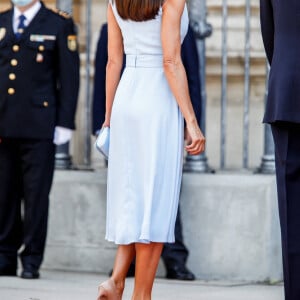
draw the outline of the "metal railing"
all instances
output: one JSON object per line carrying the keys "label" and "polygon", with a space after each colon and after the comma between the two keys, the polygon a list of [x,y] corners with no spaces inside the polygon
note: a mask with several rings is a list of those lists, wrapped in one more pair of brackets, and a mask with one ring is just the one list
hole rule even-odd
{"label": "metal railing", "polygon": [[221,134],[221,141],[220,166],[221,170],[225,168],[226,146],[226,133],[227,121],[226,117],[227,99],[227,88],[228,60],[227,44],[228,36],[227,38],[228,28],[228,13],[227,0],[223,0],[222,4],[222,56],[221,87],[221,130],[220,128]]}
{"label": "metal railing", "polygon": [[91,28],[91,18],[92,4],[92,0],[87,0],[86,5],[86,62],[86,87],[85,110],[85,122],[84,126],[85,130],[85,136],[84,159],[84,163],[85,167],[90,167],[91,163],[91,132],[92,134],[91,125],[91,96],[90,81],[91,75],[90,77],[91,69],[91,35],[92,37]]}
{"label": "metal railing", "polygon": [[244,117],[243,125],[244,129],[243,134],[243,168],[248,168],[249,146],[249,120],[250,98],[250,53],[251,47],[250,43],[251,27],[251,0],[246,0],[245,7],[245,51],[244,58],[245,62],[244,67],[245,72],[244,87],[244,113],[243,117]]}
{"label": "metal railing", "polygon": [[[202,104],[202,117],[201,128],[205,135],[206,129],[206,48],[205,40],[212,32],[212,27],[207,22],[207,0],[188,0],[189,7],[190,21],[197,38],[197,44],[199,56]],[[226,169],[226,153],[227,143],[226,136],[227,118],[226,111],[228,107],[228,23],[228,4],[227,0],[222,0],[222,25],[221,70],[221,88],[220,92],[221,122],[220,157],[220,169]],[[251,32],[251,0],[245,0],[245,22],[244,69],[244,85],[243,116],[243,146],[242,167],[248,169],[249,151],[249,124],[250,102],[250,72],[251,46],[250,42]],[[91,113],[90,72],[91,17],[92,0],[87,0],[86,3],[86,95],[85,104],[85,137],[84,164],[88,167],[91,163],[91,143],[90,136],[91,132],[90,123]],[[261,164],[257,171],[261,173],[273,173],[275,169],[274,158],[274,147],[270,129],[266,124],[264,134],[264,151]],[[198,156],[187,156],[184,168],[186,171],[197,172],[211,172],[211,168],[208,165],[208,159],[205,153]],[[72,0],[57,0],[57,4],[65,10],[70,11],[72,4]],[[267,83],[266,86],[266,93],[265,97],[267,97]]]}
{"label": "metal railing", "polygon": [[[275,157],[274,152],[275,152],[271,129],[270,125],[266,124],[264,128],[264,152],[261,163],[260,167],[257,170],[258,173],[269,174],[273,174],[275,171]],[[266,71],[267,75],[266,79],[265,98],[265,105],[267,100],[268,94],[268,84],[270,69],[270,67],[268,63],[266,63]]]}
{"label": "metal railing", "polygon": [[[202,117],[200,126],[205,136],[206,128],[206,102],[207,98],[206,89],[206,61],[205,52],[206,54],[205,39],[212,34],[212,26],[206,22],[206,16],[207,14],[206,1],[196,0],[194,1],[189,1],[189,9],[190,23],[194,31],[195,35],[197,39],[197,46],[200,66],[199,70],[201,85],[201,106]],[[184,171],[191,172],[211,172],[212,170],[208,165],[208,161],[205,152],[203,154],[196,156],[187,155],[186,160],[184,166]]]}
{"label": "metal railing", "polygon": [[[88,169],[91,165],[91,92],[90,88],[91,60],[90,50],[91,46],[91,14],[92,0],[86,0],[86,25],[85,29],[86,31],[86,73],[85,90],[86,92],[84,110],[85,108],[84,119],[84,154],[83,158],[84,166]],[[56,168],[61,169],[72,169],[72,161],[71,157],[69,153],[69,143],[65,144],[57,147],[56,154]],[[60,9],[69,13],[72,14],[73,10],[73,0],[56,0],[56,6]]]}
{"label": "metal railing", "polygon": [[[69,142],[64,144],[56,147],[55,162],[55,167],[58,169],[71,169],[73,165],[71,155],[70,157],[69,150]],[[73,1],[71,0],[57,0],[56,5],[60,10],[70,13],[71,15],[73,11],[72,6],[73,8]]]}
{"label": "metal railing", "polygon": [[[227,118],[226,111],[228,107],[228,29],[228,0],[222,0],[222,41],[221,76],[221,104],[220,102],[221,110],[221,126],[220,133],[221,131],[220,146],[220,168],[221,170],[226,168],[226,149],[227,143],[226,136]],[[250,102],[250,72],[251,46],[250,42],[251,32],[251,0],[245,0],[245,29],[244,34],[245,34],[244,57],[244,88],[243,111],[243,150],[242,165],[244,169],[248,169],[249,151],[249,124]],[[274,146],[270,128],[269,125],[265,125],[264,138],[264,153],[262,159],[261,165],[257,170],[257,172],[269,174],[270,173],[274,173],[275,169],[274,156]],[[206,3],[206,0],[190,1],[198,4],[198,10]],[[265,101],[267,97],[268,75],[266,81],[266,90]],[[205,69],[205,63],[200,67]],[[205,74],[205,71],[200,74]]]}

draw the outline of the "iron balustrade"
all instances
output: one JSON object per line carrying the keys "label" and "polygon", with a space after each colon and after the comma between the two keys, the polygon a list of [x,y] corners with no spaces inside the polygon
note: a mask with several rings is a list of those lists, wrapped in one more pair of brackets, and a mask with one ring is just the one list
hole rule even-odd
{"label": "iron balustrade", "polygon": [[[58,146],[56,146],[55,163],[55,168],[58,169],[69,169],[73,168],[72,158],[69,153],[69,142],[66,143]],[[66,12],[70,14],[72,14],[73,10],[72,8],[73,4],[73,0],[57,0],[56,5],[59,9]]]}
{"label": "iron balustrade", "polygon": [[243,135],[243,168],[248,168],[249,148],[249,119],[250,97],[250,55],[251,47],[250,43],[251,31],[251,0],[246,0],[245,19],[245,59],[244,57],[245,62],[244,67],[245,71],[244,88],[244,113],[243,118],[244,116],[243,128],[244,126]]}
{"label": "iron balustrade", "polygon": [[90,77],[91,71],[91,38],[92,34],[91,25],[92,0],[87,0],[86,5],[86,62],[86,88],[85,111],[85,122],[84,126],[85,130],[85,136],[84,159],[84,166],[88,168],[91,166],[91,135],[92,131],[91,126],[91,106],[92,108],[91,101],[92,103],[91,96],[91,86],[90,82],[91,76]]}
{"label": "iron balustrade", "polygon": [[[245,170],[249,168],[248,162],[249,160],[249,126],[250,104],[250,79],[251,45],[250,41],[251,35],[251,0],[245,0],[245,34],[244,57],[244,88],[243,111],[243,145],[242,166]],[[221,170],[226,168],[226,136],[227,118],[226,111],[228,107],[228,26],[228,0],[222,0],[222,38],[221,79],[221,120],[220,159],[220,168]],[[257,171],[261,173],[270,174],[275,173],[274,146],[271,131],[269,125],[264,125],[264,152],[261,164]],[[268,93],[268,77],[269,69],[267,69],[265,100],[266,101]],[[202,0],[202,2],[206,2],[206,0]]]}
{"label": "iron balustrade", "polygon": [[[199,70],[201,85],[201,99],[198,100],[201,101],[201,111],[202,115],[200,127],[204,135],[206,131],[206,103],[207,99],[206,88],[206,63],[205,52],[206,54],[205,39],[212,34],[212,26],[206,22],[207,12],[206,1],[198,0],[192,0],[188,2],[189,4],[189,8],[190,24],[194,32],[197,39],[197,45],[199,61],[200,66]],[[208,161],[205,153],[195,156],[187,155],[184,166],[184,171],[191,172],[199,172],[203,173],[212,171],[208,165]]]}
{"label": "iron balustrade", "polygon": [[[271,174],[275,173],[275,156],[274,152],[275,152],[273,139],[272,136],[271,128],[269,124],[265,124],[264,127],[264,153],[262,159],[261,164],[257,171],[258,173],[267,174]],[[268,93],[268,83],[269,79],[270,67],[268,63],[266,61],[266,71],[267,75],[266,78],[265,99],[265,106],[267,101]]]}
{"label": "iron balustrade", "polygon": [[228,40],[228,9],[227,0],[223,0],[222,5],[222,57],[221,86],[221,130],[220,128],[221,136],[221,148],[220,146],[221,151],[220,156],[220,168],[223,169],[225,168],[226,148],[226,137],[227,117],[226,113],[227,105],[227,88],[228,82],[227,78],[228,72],[228,50],[227,52],[228,44],[227,46]]}
{"label": "iron balustrade", "polygon": [[[206,130],[206,108],[207,104],[206,85],[206,48],[205,39],[211,35],[212,31],[212,26],[207,23],[207,0],[188,0],[190,22],[196,36],[200,67],[199,71],[201,83],[202,111],[202,118],[200,126],[205,135]],[[229,0],[222,0],[222,16],[221,79],[220,102],[221,112],[220,165],[221,170],[226,168],[226,152],[227,142],[226,138],[227,116],[226,111],[228,107],[228,16]],[[248,169],[249,151],[249,128],[250,96],[251,46],[250,42],[251,34],[251,0],[244,0],[245,8],[245,34],[244,57],[244,73],[243,130],[243,146],[242,167]],[[85,140],[84,151],[84,165],[89,168],[91,164],[91,95],[90,88],[91,84],[90,80],[91,76],[91,20],[92,0],[87,0],[85,4],[86,10],[86,70],[85,85],[86,89],[84,131]],[[262,158],[261,166],[258,168],[258,172],[265,173],[274,173],[274,146],[271,131],[268,125],[265,125],[264,140],[264,152]],[[208,164],[206,153],[196,156],[191,156],[187,155],[184,167],[185,171],[196,172],[212,172]],[[57,6],[65,11],[72,12],[72,0],[57,0]],[[265,99],[267,96],[267,82],[266,88]]]}

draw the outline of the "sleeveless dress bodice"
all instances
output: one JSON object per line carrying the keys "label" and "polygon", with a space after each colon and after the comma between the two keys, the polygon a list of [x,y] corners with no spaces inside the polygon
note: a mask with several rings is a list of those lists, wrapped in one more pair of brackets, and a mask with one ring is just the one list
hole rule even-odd
{"label": "sleeveless dress bodice", "polygon": [[[118,14],[115,5],[112,4],[113,11],[122,32],[124,47],[124,51],[126,55],[162,55],[161,33],[162,13],[162,8],[160,9],[158,14],[155,19],[142,22],[137,22],[129,20],[123,20]],[[188,14],[186,6],[182,15],[181,30],[181,43],[183,41],[188,29]]]}

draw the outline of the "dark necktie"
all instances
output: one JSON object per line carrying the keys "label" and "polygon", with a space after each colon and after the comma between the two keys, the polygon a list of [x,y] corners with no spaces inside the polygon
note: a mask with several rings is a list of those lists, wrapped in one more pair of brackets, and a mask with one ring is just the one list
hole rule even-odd
{"label": "dark necktie", "polygon": [[17,32],[15,34],[16,38],[19,39],[20,39],[20,38],[24,31],[26,27],[25,24],[26,17],[24,15],[20,15],[19,18],[19,24],[17,30]]}

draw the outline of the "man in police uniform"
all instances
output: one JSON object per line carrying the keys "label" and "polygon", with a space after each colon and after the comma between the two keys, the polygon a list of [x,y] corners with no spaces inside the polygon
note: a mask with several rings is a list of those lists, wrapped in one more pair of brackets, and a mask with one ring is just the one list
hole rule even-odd
{"label": "man in police uniform", "polygon": [[[66,14],[49,10],[38,0],[12,0],[13,5],[12,9],[0,14],[0,180],[1,184],[0,193],[0,276],[15,276],[17,268],[17,255],[19,251],[23,269],[20,277],[30,279],[39,277],[39,268],[42,262],[46,238],[49,196],[54,170],[55,144],[59,145],[68,141],[74,128],[74,121],[79,83],[79,61],[76,36],[72,19]],[[23,198],[24,208],[21,215],[21,202]]]}

